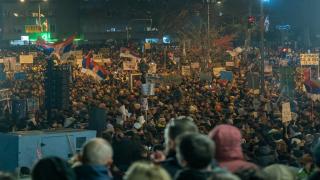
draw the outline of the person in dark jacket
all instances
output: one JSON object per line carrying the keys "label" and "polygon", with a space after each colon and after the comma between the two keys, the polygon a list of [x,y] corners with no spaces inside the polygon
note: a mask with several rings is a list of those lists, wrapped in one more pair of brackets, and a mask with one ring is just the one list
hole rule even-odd
{"label": "person in dark jacket", "polygon": [[317,168],[316,169],[311,175],[312,176],[309,176],[308,180],[316,180],[320,179],[320,142],[318,142],[315,146],[313,150],[313,160]]}
{"label": "person in dark jacket", "polygon": [[32,178],[32,180],[54,180],[58,179],[65,180],[75,180],[76,176],[73,170],[66,161],[58,157],[47,157],[38,161],[34,167],[31,174]]}
{"label": "person in dark jacket", "polygon": [[176,157],[176,146],[175,139],[180,135],[184,133],[191,132],[198,132],[198,128],[197,127],[191,118],[182,116],[175,119],[172,119],[167,125],[165,129],[165,141],[166,155],[165,160],[161,162],[161,166],[168,171],[168,173],[172,176],[170,177],[174,177],[175,175],[182,167],[180,166]]}
{"label": "person in dark jacket", "polygon": [[213,141],[206,136],[196,133],[189,133],[182,135],[178,138],[177,143],[176,151],[178,160],[180,165],[185,167],[175,175],[175,180],[206,180],[214,174],[211,168],[211,163],[214,156],[215,146]]}
{"label": "person in dark jacket", "polygon": [[77,180],[111,180],[112,178],[111,174],[108,167],[112,164],[112,160],[113,152],[111,145],[106,141],[103,139],[99,138],[95,138],[87,142],[84,146],[82,152],[81,161],[81,165],[74,168],[75,171],[77,176]]}

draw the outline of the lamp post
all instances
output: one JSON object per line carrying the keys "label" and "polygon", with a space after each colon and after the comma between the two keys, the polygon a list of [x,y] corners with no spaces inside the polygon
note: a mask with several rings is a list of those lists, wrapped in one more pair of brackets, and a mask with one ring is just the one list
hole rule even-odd
{"label": "lamp post", "polygon": [[[38,22],[39,26],[41,26],[41,15],[42,17],[41,10],[41,2],[48,2],[48,0],[41,0],[36,2],[38,2],[38,14],[37,12],[38,16],[37,14]],[[24,3],[27,1],[25,0],[20,0],[20,3]]]}
{"label": "lamp post", "polygon": [[208,67],[208,63],[210,62],[210,6],[213,2],[214,3],[215,0],[207,0],[207,60],[205,62],[205,67]]}
{"label": "lamp post", "polygon": [[265,29],[264,24],[264,3],[266,3],[270,1],[271,0],[260,0],[260,42],[260,52],[261,56],[260,69],[260,80],[261,84],[260,89],[262,95],[266,94],[265,93],[265,84],[264,67],[264,60],[265,56],[264,45],[264,33]]}

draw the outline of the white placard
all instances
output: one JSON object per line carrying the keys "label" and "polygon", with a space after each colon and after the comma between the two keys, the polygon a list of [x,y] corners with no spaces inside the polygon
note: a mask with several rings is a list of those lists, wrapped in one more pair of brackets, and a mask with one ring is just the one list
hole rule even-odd
{"label": "white placard", "polygon": [[226,66],[229,67],[233,67],[234,66],[234,62],[232,61],[228,61],[227,63],[226,61]]}
{"label": "white placard", "polygon": [[301,65],[319,65],[319,54],[300,54],[300,61]]}
{"label": "white placard", "polygon": [[191,67],[189,66],[182,66],[181,73],[183,76],[191,76]]}
{"label": "white placard", "polygon": [[288,101],[287,103],[283,103],[282,106],[282,121],[283,123],[288,122],[290,122],[292,120],[292,116],[290,107],[290,103]]}
{"label": "white placard", "polygon": [[20,64],[33,64],[33,57],[34,59],[33,55],[21,55],[19,56],[20,62]]}

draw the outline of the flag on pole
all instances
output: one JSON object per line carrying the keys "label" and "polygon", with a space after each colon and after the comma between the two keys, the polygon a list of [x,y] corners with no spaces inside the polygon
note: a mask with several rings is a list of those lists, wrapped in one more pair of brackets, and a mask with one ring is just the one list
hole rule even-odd
{"label": "flag on pole", "polygon": [[37,44],[38,49],[43,52],[47,55],[49,56],[53,54],[54,54],[60,59],[62,55],[68,52],[70,52],[73,46],[73,42],[75,38],[75,35],[72,35],[64,41],[53,44],[50,44],[46,43],[42,38],[38,39]]}
{"label": "flag on pole", "polygon": [[107,70],[103,69],[105,68],[103,67],[95,62],[94,62],[91,50],[87,55],[83,57],[82,66],[82,72],[94,77],[95,79],[100,80],[106,79],[108,73]]}
{"label": "flag on pole", "polygon": [[120,57],[130,58],[135,60],[139,62],[140,62],[141,58],[137,53],[132,50],[131,50],[127,48],[122,47],[121,49],[120,47]]}

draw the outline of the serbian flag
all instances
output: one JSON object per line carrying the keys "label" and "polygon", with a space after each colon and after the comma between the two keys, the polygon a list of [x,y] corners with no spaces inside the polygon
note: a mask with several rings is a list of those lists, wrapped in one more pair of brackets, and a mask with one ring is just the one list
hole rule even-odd
{"label": "serbian flag", "polygon": [[75,38],[75,35],[72,35],[64,41],[53,44],[47,44],[43,39],[39,39],[37,42],[37,45],[38,49],[45,53],[46,55],[50,56],[51,54],[55,54],[58,58],[59,60],[63,54],[70,52],[73,46],[73,42]]}
{"label": "serbian flag", "polygon": [[132,50],[131,49],[122,47],[121,49],[120,47],[120,57],[122,57],[134,59],[138,61],[139,63],[141,59],[141,57],[137,54],[139,53],[137,53]]}
{"label": "serbian flag", "polygon": [[94,62],[91,50],[87,55],[83,57],[82,66],[82,72],[93,77],[98,80],[102,80],[106,79],[107,75],[108,75],[108,71],[103,67],[95,62]]}

